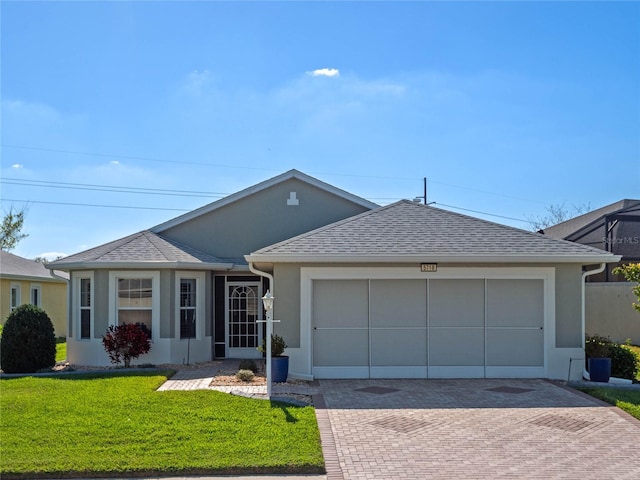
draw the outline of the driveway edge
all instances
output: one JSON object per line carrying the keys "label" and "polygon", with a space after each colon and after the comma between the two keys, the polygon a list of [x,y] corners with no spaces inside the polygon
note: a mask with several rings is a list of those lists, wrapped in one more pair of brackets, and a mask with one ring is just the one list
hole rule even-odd
{"label": "driveway edge", "polygon": [[344,476],[341,468],[337,451],[335,439],[331,425],[328,411],[322,394],[314,394],[312,398],[321,439],[321,446],[325,462],[325,469],[327,473],[327,480],[344,480]]}

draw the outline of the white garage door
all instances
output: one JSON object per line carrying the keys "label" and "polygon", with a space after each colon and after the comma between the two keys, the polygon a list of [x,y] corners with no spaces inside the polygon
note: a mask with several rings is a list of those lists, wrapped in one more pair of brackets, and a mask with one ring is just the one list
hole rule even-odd
{"label": "white garage door", "polygon": [[515,377],[544,376],[544,287],[542,279],[459,279],[403,280],[364,279],[360,280],[314,280],[312,285],[313,373],[316,378],[414,378]]}

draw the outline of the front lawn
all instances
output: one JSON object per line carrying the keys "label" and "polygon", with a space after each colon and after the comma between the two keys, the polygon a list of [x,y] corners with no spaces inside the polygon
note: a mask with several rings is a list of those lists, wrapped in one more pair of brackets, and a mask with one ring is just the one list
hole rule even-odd
{"label": "front lawn", "polygon": [[60,362],[66,360],[67,352],[66,345],[66,341],[62,340],[64,341],[56,341],[56,362]]}
{"label": "front lawn", "polygon": [[640,391],[636,390],[630,390],[619,388],[598,388],[587,387],[583,388],[580,388],[580,390],[590,395],[600,399],[618,407],[640,420]]}
{"label": "front lawn", "polygon": [[44,476],[69,477],[123,474],[143,475],[217,473],[279,473],[284,472],[317,473],[325,470],[313,407],[297,407],[260,400],[237,397],[213,391],[178,391],[154,392],[172,373],[155,371],[123,374],[73,375],[39,378],[0,379],[0,434],[2,441],[0,448],[0,473],[3,478]]}

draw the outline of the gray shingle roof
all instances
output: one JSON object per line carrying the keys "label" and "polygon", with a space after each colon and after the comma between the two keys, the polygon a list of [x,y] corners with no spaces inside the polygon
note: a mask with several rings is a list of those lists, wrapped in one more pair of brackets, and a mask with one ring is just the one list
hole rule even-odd
{"label": "gray shingle roof", "polygon": [[615,257],[601,250],[561,240],[448,211],[405,200],[361,214],[261,249],[247,257],[247,261],[302,261],[307,260],[330,261],[374,261],[378,259],[385,261],[416,259],[447,261],[554,261],[599,262],[616,261]]}
{"label": "gray shingle roof", "polygon": [[600,224],[604,225],[604,217],[607,215],[620,212],[621,213],[630,210],[637,210],[640,206],[640,200],[634,199],[624,199],[570,219],[544,229],[544,234],[551,237],[565,239],[572,236],[580,231],[580,230]]}
{"label": "gray shingle roof", "polygon": [[0,276],[7,278],[23,278],[38,279],[44,281],[65,281],[69,276],[63,272],[59,272],[55,275],[41,263],[18,256],[4,251],[0,251]]}
{"label": "gray shingle roof", "polygon": [[226,262],[214,256],[199,251],[181,243],[166,239],[148,230],[146,230],[118,240],[72,255],[51,263],[48,267],[63,268],[75,267],[83,265],[91,266],[113,266],[127,264],[132,267],[150,264],[157,266],[163,263],[173,267],[180,264],[197,265],[226,265]]}

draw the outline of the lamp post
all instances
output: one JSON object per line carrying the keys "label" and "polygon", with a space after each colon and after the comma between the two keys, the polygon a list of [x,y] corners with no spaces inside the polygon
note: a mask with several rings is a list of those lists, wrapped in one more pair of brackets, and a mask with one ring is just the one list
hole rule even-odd
{"label": "lamp post", "polygon": [[268,289],[266,293],[262,298],[264,307],[266,314],[266,364],[267,386],[267,395],[269,399],[271,399],[272,381],[272,373],[271,356],[272,352],[271,343],[271,339],[273,331],[273,305],[274,297]]}

